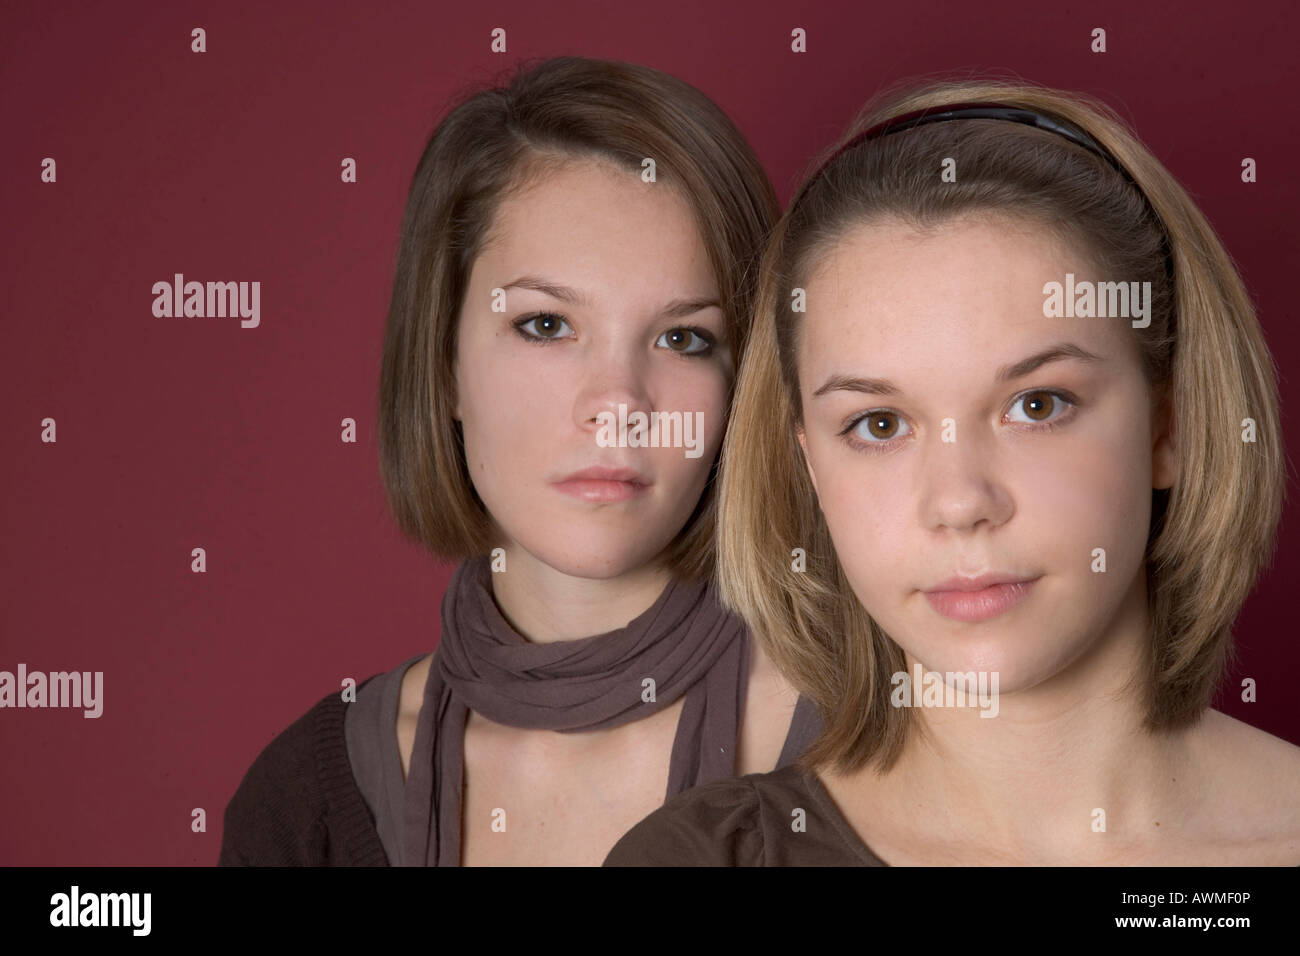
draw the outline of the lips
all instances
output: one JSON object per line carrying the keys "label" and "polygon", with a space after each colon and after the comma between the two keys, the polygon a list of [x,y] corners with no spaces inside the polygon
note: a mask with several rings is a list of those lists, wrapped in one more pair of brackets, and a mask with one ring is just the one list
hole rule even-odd
{"label": "lips", "polygon": [[959,591],[964,592],[979,591],[995,585],[1010,584],[1034,580],[1036,576],[991,572],[975,577],[954,576],[929,588],[925,589],[926,593]]}
{"label": "lips", "polygon": [[593,466],[560,479],[557,483],[585,480],[626,482],[637,485],[650,485],[650,478],[635,470],[626,468],[614,468],[598,466]]}
{"label": "lips", "polygon": [[653,483],[649,477],[632,469],[601,467],[586,468],[554,483],[554,487],[562,493],[592,503],[604,503],[625,501],[645,495]]}
{"label": "lips", "polygon": [[949,619],[967,622],[977,622],[997,617],[1019,604],[1027,598],[1038,579],[1008,574],[990,573],[973,578],[953,577],[924,592],[927,601],[936,612]]}

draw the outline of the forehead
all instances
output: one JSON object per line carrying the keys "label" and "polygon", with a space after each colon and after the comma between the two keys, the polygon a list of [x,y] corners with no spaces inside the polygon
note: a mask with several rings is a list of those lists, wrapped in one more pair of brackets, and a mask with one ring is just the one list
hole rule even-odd
{"label": "forehead", "polygon": [[1078,280],[1102,278],[1087,252],[1044,226],[1003,215],[958,217],[924,230],[893,219],[856,226],[812,258],[806,283],[806,312],[800,325],[800,365],[818,367],[851,362],[862,370],[900,378],[910,368],[941,373],[977,364],[981,367],[1011,363],[1040,348],[1067,338],[1100,355],[1114,355],[1126,333],[1118,319],[1044,317],[1045,282],[1064,282],[1068,272]]}
{"label": "forehead", "polygon": [[665,182],[645,183],[638,172],[620,169],[606,161],[575,159],[545,169],[521,188],[505,194],[498,207],[478,261],[488,268],[509,270],[516,269],[544,273],[566,284],[584,284],[610,291],[610,285],[680,285],[684,282],[707,287],[714,281],[707,250],[691,208],[676,188]]}

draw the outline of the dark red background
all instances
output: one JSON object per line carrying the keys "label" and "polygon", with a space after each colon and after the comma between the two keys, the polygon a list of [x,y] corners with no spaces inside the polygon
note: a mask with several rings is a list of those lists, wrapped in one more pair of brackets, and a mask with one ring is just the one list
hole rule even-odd
{"label": "dark red background", "polygon": [[[673,0],[651,4],[570,3],[196,4],[34,3],[0,12],[0,214],[5,312],[0,324],[0,510],[0,669],[104,671],[104,716],[91,721],[70,710],[0,710],[0,864],[213,864],[225,805],[252,758],[274,735],[347,676],[360,680],[436,645],[441,597],[450,571],[401,539],[388,518],[379,480],[374,425],[380,350],[403,201],[420,149],[455,93],[492,78],[521,57],[572,53],[642,62],[685,78],[715,98],[751,140],[784,202],[805,165],[880,84],[939,71],[996,69],[1100,96],[1119,110],[1203,207],[1243,271],[1279,368],[1288,445],[1296,448],[1298,344],[1294,313],[1298,225],[1295,118],[1297,14],[1289,3],[1007,3],[713,3]],[[1291,687],[1300,660],[1293,607],[1300,538],[1288,510],[1276,560],[1238,621],[1240,657],[1219,707],[1258,727],[1300,743],[1300,709]],[[261,327],[243,330],[236,319],[155,319],[151,285],[178,272],[200,281],[261,281]],[[1243,705],[1235,689],[1244,675],[1259,680],[1259,702]],[[340,419],[357,419],[360,442],[340,443]],[[358,160],[359,183],[340,183],[341,158]],[[208,53],[189,53],[192,27],[207,29]],[[39,442],[41,419],[58,420],[58,444]],[[808,53],[789,52],[792,27],[808,30]],[[492,28],[507,29],[508,54],[488,51]],[[1242,157],[1258,160],[1259,183],[1240,182]],[[1106,28],[1109,53],[1090,53],[1090,31]],[[58,160],[58,184],[40,182],[41,160]],[[207,574],[189,571],[194,546],[208,550]],[[190,811],[207,809],[207,833],[190,832]]]}

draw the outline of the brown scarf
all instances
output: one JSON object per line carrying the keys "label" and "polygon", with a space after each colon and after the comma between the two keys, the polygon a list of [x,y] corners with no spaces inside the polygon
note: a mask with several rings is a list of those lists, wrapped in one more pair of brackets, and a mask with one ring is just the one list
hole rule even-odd
{"label": "brown scarf", "polygon": [[[504,619],[493,597],[488,557],[467,560],[455,570],[442,604],[442,634],[426,682],[405,789],[402,866],[459,866],[464,765],[464,733],[469,708],[497,723],[518,727],[573,732],[600,730],[646,717],[686,696],[671,754],[666,799],[698,784],[734,775],[738,731],[748,674],[748,637],[742,622],[722,609],[712,585],[670,582],[656,602],[624,628],[581,639],[540,644],[529,642]],[[655,702],[642,701],[643,678],[655,679]]]}

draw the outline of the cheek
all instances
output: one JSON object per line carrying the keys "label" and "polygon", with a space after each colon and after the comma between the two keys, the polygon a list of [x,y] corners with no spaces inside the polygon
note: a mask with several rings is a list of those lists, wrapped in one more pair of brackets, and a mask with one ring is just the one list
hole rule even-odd
{"label": "cheek", "polygon": [[885,469],[869,467],[871,463],[858,461],[855,454],[833,452],[822,456],[823,463],[820,467],[813,461],[818,476],[819,502],[840,562],[863,603],[875,607],[885,595],[892,595],[905,584],[898,575],[907,565],[908,542],[915,539],[915,502],[907,490],[907,483],[885,479]]}
{"label": "cheek", "polygon": [[1151,506],[1150,455],[1146,423],[1139,416],[1120,413],[1121,402],[1115,402],[1112,412],[1095,414],[1085,428],[1053,436],[1017,463],[1015,495],[1019,514],[1041,530],[1052,529],[1040,537],[1040,543],[1056,551],[1063,567],[1090,567],[1094,549],[1105,548],[1108,571],[1134,570],[1144,554]]}
{"label": "cheek", "polygon": [[466,455],[474,482],[494,486],[510,484],[524,473],[520,466],[527,462],[535,469],[555,463],[557,447],[555,443],[557,417],[567,413],[561,409],[563,390],[561,377],[540,362],[512,354],[512,350],[504,348],[495,355],[486,347],[461,357],[458,385]]}
{"label": "cheek", "polygon": [[691,442],[689,458],[684,447],[663,447],[642,449],[662,480],[683,489],[701,490],[724,437],[727,417],[727,381],[721,372],[701,371],[683,375],[675,371],[649,383],[648,390],[655,410],[668,413],[681,412],[683,438]]}

